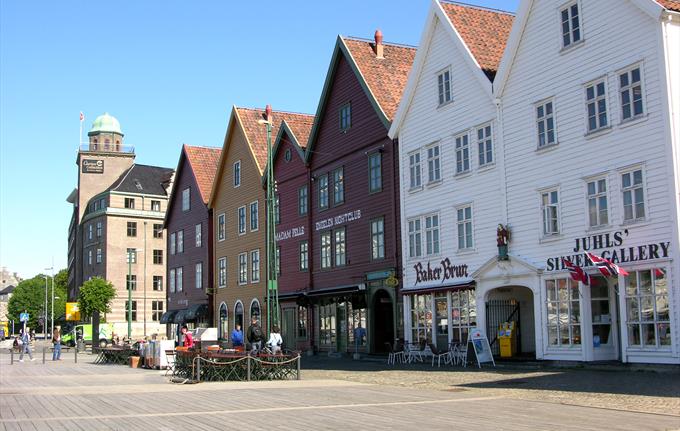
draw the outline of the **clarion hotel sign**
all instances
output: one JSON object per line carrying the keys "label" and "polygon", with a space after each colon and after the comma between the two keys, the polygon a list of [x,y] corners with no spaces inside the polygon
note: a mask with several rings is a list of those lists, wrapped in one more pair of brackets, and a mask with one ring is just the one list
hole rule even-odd
{"label": "clarion hotel sign", "polygon": [[104,173],[104,160],[90,159],[82,159],[82,173],[91,173],[100,174]]}

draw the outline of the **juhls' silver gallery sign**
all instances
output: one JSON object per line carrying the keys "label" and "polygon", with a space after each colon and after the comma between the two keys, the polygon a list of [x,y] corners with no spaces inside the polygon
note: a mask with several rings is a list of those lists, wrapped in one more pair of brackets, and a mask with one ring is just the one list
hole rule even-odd
{"label": "juhls' silver gallery sign", "polygon": [[325,219],[315,223],[315,227],[316,231],[332,228],[334,226],[340,225],[351,222],[357,220],[361,218],[361,210],[355,210]]}
{"label": "juhls' silver gallery sign", "polygon": [[104,160],[88,159],[83,159],[82,164],[82,173],[91,173],[100,174],[104,173]]}

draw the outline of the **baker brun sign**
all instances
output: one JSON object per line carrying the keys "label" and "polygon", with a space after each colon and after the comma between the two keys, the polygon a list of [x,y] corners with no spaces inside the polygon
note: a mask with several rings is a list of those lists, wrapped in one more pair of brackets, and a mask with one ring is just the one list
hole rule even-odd
{"label": "baker brun sign", "polygon": [[448,257],[440,261],[438,266],[431,266],[429,260],[425,266],[423,263],[419,262],[413,266],[416,273],[416,278],[415,285],[422,282],[427,282],[440,280],[441,283],[447,280],[457,278],[468,278],[468,265],[464,264],[458,265],[453,265]]}

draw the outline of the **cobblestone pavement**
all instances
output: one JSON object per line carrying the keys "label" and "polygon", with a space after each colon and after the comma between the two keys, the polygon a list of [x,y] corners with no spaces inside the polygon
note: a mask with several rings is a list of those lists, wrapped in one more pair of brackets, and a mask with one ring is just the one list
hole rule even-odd
{"label": "cobblestone pavement", "polygon": [[388,366],[383,362],[355,361],[343,359],[313,357],[303,360],[304,379],[338,379],[364,383],[470,393],[486,396],[501,396],[508,398],[631,411],[676,415],[680,417],[680,367],[665,367],[656,371],[628,371],[615,366],[598,369],[558,368],[515,369],[505,367],[497,369],[453,366],[431,367],[429,363]]}

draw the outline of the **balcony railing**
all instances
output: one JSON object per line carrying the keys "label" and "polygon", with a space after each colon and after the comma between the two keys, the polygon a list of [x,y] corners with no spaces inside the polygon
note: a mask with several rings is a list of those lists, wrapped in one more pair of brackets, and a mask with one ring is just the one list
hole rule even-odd
{"label": "balcony railing", "polygon": [[134,146],[126,145],[122,145],[97,143],[97,144],[86,143],[79,146],[79,152],[84,152],[125,153],[134,154]]}

